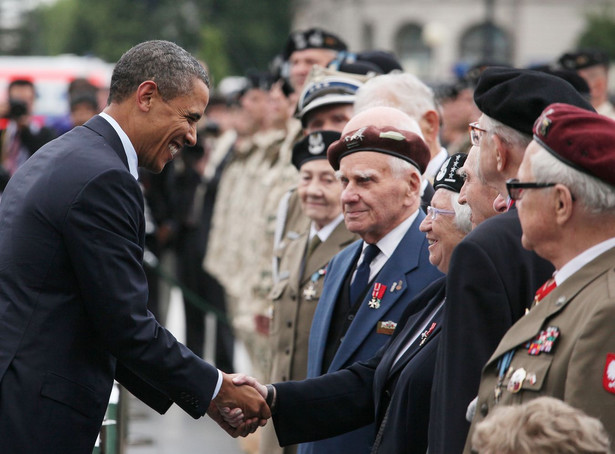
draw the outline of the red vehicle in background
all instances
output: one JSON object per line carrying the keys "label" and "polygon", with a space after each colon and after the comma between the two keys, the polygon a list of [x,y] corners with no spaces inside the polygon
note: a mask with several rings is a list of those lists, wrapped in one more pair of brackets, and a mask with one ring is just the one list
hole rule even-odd
{"label": "red vehicle in background", "polygon": [[[76,79],[85,79],[98,88],[97,96],[100,109],[105,105],[112,73],[113,65],[95,57],[82,57],[70,55],[54,56],[0,56],[0,107],[0,111],[7,111],[7,87],[10,82],[17,79],[25,79],[31,81],[35,85],[36,93],[33,120],[41,125],[51,125],[56,121],[68,115],[69,109],[68,87],[70,83]],[[0,129],[4,129],[6,118],[0,118]]]}

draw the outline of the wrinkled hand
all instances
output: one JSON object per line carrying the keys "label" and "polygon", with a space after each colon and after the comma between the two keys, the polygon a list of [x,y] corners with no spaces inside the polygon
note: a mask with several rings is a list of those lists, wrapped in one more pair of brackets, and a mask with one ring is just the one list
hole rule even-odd
{"label": "wrinkled hand", "polygon": [[232,380],[235,385],[247,385],[253,388],[265,399],[267,395],[267,390],[266,386],[261,384],[254,378],[250,376],[243,374],[235,374]]}
{"label": "wrinkled hand", "polygon": [[266,391],[265,387],[265,394],[256,390],[251,386],[242,386],[236,385],[233,381],[233,375],[223,374],[223,382],[219,392],[213,402],[217,408],[218,414],[224,419],[227,424],[237,427],[243,423],[248,423],[254,426],[254,431],[260,425],[265,425],[267,420],[272,416],[269,408],[265,401]]}

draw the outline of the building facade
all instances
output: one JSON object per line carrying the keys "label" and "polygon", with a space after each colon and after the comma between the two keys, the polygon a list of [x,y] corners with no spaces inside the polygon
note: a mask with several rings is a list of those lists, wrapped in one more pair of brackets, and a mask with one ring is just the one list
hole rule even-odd
{"label": "building facade", "polygon": [[484,60],[499,62],[521,67],[551,62],[563,53],[574,48],[578,37],[585,27],[587,13],[599,11],[614,0],[371,0],[296,0],[293,28],[298,29],[320,26],[337,34],[345,40],[352,51],[379,49],[393,51],[401,61],[405,70],[431,82],[441,82],[450,80],[470,66]]}

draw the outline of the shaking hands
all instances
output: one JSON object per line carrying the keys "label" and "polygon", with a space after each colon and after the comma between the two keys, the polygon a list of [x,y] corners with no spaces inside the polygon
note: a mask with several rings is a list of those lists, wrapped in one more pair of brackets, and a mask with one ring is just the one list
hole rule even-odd
{"label": "shaking hands", "polygon": [[211,403],[207,412],[210,417],[215,421],[230,435],[234,438],[240,436],[244,437],[253,432],[260,426],[264,426],[271,415],[271,411],[265,400],[267,395],[267,389],[253,378],[243,375],[235,375],[223,374],[223,382],[217,396]]}

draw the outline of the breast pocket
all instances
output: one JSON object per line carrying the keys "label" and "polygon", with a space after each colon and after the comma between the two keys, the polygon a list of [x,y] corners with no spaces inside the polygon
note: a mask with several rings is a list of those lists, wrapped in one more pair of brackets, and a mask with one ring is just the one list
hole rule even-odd
{"label": "breast pocket", "polygon": [[523,392],[537,393],[541,394],[543,393],[549,371],[553,360],[553,356],[549,354],[543,354],[536,356],[532,356],[525,353],[520,353],[513,361],[506,378],[503,383],[505,389],[512,394],[512,401],[519,403],[523,401]]}

